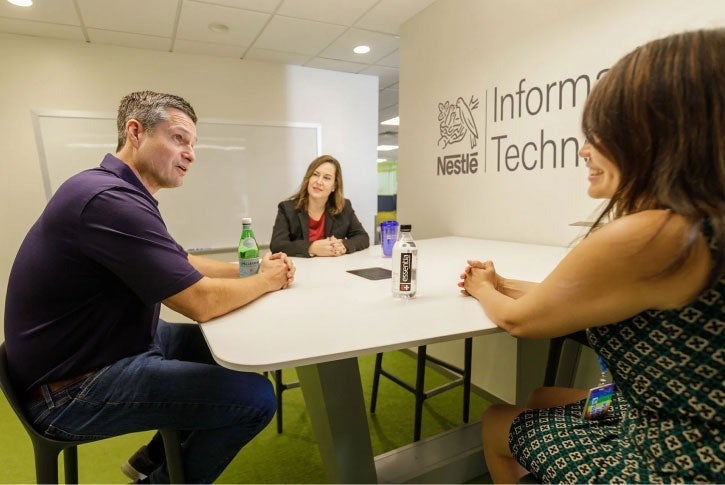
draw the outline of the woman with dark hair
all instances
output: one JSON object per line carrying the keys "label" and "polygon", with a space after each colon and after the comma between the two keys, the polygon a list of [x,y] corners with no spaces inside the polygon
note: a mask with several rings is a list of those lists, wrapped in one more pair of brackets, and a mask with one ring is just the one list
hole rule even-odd
{"label": "woman with dark hair", "polygon": [[316,256],[338,256],[367,248],[369,244],[369,236],[357,218],[349,200],[344,198],[342,173],[339,161],[329,155],[322,155],[311,162],[297,193],[288,200],[280,202],[269,248],[273,252],[283,251],[289,256],[311,257]]}
{"label": "woman with dark hair", "polygon": [[641,46],[620,60],[594,87],[584,109],[582,127],[587,140],[579,154],[587,159],[590,197],[609,199],[609,204],[586,236],[540,284],[509,280],[497,274],[492,262],[470,261],[461,277],[462,293],[475,297],[491,320],[515,338],[551,338],[586,329],[589,342],[609,369],[616,389],[610,411],[601,419],[589,420],[582,418],[584,390],[543,388],[534,393],[532,408],[494,405],[484,413],[482,431],[485,458],[494,482],[515,482],[529,470],[542,482],[725,482],[725,446],[722,438],[725,308],[725,29],[676,34]]}

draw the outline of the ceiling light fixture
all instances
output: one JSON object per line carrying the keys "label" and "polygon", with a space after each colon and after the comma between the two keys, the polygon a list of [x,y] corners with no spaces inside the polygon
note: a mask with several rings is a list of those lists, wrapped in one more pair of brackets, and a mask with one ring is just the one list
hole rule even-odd
{"label": "ceiling light fixture", "polygon": [[354,47],[353,52],[357,54],[367,54],[371,50],[369,46],[365,45],[361,45]]}
{"label": "ceiling light fixture", "polygon": [[32,0],[7,0],[12,4],[18,6],[24,7],[28,7],[32,6],[33,2]]}
{"label": "ceiling light fixture", "polygon": [[396,145],[379,145],[377,148],[378,151],[389,151],[393,150],[398,149],[398,146]]}
{"label": "ceiling light fixture", "polygon": [[212,22],[214,23],[210,23],[208,27],[210,31],[214,32],[215,33],[227,33],[229,30],[229,26],[225,24],[217,22]]}
{"label": "ceiling light fixture", "polygon": [[399,117],[395,117],[381,122],[380,124],[384,125],[388,125],[399,126]]}

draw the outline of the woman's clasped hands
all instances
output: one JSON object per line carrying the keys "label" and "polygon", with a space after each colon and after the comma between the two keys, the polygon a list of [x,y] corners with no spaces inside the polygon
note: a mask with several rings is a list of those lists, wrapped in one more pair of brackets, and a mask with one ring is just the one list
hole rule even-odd
{"label": "woman's clasped hands", "polygon": [[314,241],[310,246],[309,253],[318,256],[340,256],[346,254],[347,250],[342,239],[338,239],[334,235],[326,238]]}
{"label": "woman's clasped hands", "polygon": [[476,260],[468,260],[464,271],[460,276],[461,280],[458,284],[463,295],[477,297],[478,292],[488,286],[500,291],[500,278],[497,274],[493,262],[489,260],[484,262]]}

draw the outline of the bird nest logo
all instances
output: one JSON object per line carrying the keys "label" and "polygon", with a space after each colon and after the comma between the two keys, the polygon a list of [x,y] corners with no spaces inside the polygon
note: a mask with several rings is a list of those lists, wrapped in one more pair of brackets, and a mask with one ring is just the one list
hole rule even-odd
{"label": "bird nest logo", "polygon": [[448,101],[438,104],[439,114],[438,112],[439,130],[441,136],[438,141],[438,146],[443,149],[450,145],[455,144],[461,141],[468,135],[471,150],[477,146],[478,132],[472,111],[478,108],[479,100],[472,95],[468,103],[460,96],[454,104]]}
{"label": "bird nest logo", "polygon": [[438,116],[440,137],[437,142],[439,148],[444,149],[450,145],[454,145],[468,138],[471,151],[460,149],[463,153],[449,154],[437,157],[437,175],[467,175],[477,173],[479,164],[478,159],[478,151],[473,151],[477,145],[479,134],[472,112],[478,108],[479,100],[472,95],[468,103],[462,97],[458,97],[455,104],[448,101],[438,104]]}

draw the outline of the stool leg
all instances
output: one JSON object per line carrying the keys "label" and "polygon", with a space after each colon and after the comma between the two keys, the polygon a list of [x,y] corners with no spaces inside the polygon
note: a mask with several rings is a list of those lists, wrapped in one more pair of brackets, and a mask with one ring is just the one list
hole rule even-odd
{"label": "stool leg", "polygon": [[78,478],[78,468],[77,447],[73,446],[65,449],[63,453],[64,457],[64,466],[65,484],[75,484],[79,483]]}
{"label": "stool leg", "polygon": [[373,380],[370,409],[371,414],[375,413],[378,392],[378,388],[380,379],[380,374],[382,367],[382,363],[383,353],[377,353],[376,356],[374,371]]}
{"label": "stool leg", "polygon": [[557,373],[563,345],[566,338],[565,336],[563,337],[558,337],[550,339],[550,343],[543,385],[547,387],[555,385]]}
{"label": "stool leg", "polygon": [[[36,444],[34,440],[33,444],[35,461],[36,477],[36,482],[40,484],[49,483],[54,484],[58,484],[58,456],[60,449],[48,446],[41,443]],[[71,483],[77,483],[77,476],[76,481]]]}
{"label": "stool leg", "polygon": [[425,373],[427,349],[426,345],[418,347],[417,366],[417,370],[415,392],[415,406],[414,441],[419,441],[421,436],[422,416],[423,403],[426,397],[424,388],[425,382]]}
{"label": "stool leg", "polygon": [[470,404],[471,380],[472,356],[472,338],[465,338],[464,345],[464,364],[463,387],[463,422],[467,424],[469,420]]}
{"label": "stool leg", "polygon": [[282,382],[282,370],[274,370],[275,389],[277,401],[277,415],[276,419],[277,429],[278,434],[281,434],[283,431],[283,425],[282,396],[284,389]]}
{"label": "stool leg", "polygon": [[169,475],[170,483],[175,484],[182,483],[186,483],[185,476],[181,443],[181,433],[177,430],[164,429],[160,430],[163,440],[166,460],[166,464]]}

